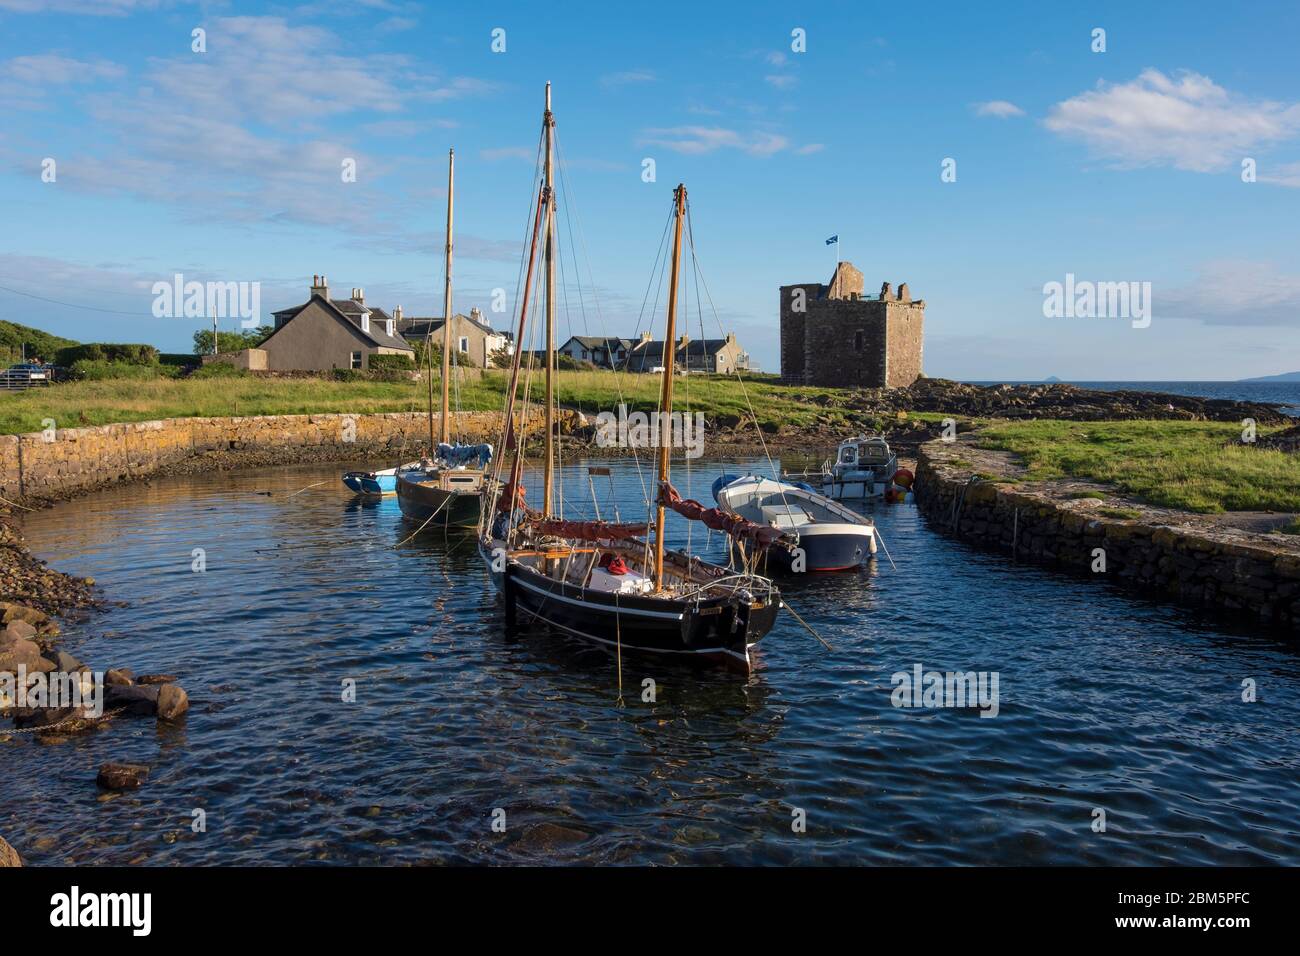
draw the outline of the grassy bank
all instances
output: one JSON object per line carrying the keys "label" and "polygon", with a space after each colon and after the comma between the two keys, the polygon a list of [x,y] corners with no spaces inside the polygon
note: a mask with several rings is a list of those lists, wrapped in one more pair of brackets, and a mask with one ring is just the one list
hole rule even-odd
{"label": "grassy bank", "polygon": [[1241,426],[1229,423],[1157,421],[1096,422],[1032,421],[990,423],[981,431],[981,446],[1013,452],[1022,458],[1034,479],[1072,477],[1100,481],[1152,504],[1206,513],[1229,511],[1300,512],[1300,457],[1240,445]]}
{"label": "grassy bank", "polygon": [[[343,412],[360,414],[425,410],[428,386],[420,382],[336,381],[325,379],[277,379],[241,376],[224,378],[164,378],[70,382],[43,389],[0,394],[0,434],[41,431],[43,419],[53,419],[60,428],[179,417],[208,417]],[[746,392],[760,423],[771,429],[785,425],[803,429],[817,423],[836,426],[863,421],[847,410],[823,407],[819,402],[847,393],[843,389],[782,387],[767,379],[748,380],[743,390],[734,378],[722,376],[692,376],[676,380],[675,407],[703,411],[712,421],[729,416],[747,419]],[[559,373],[556,390],[558,403],[590,414],[615,409],[622,399],[631,409],[652,410],[658,405],[658,376],[568,371]],[[465,411],[501,410],[508,379],[505,371],[487,371],[480,380],[463,383],[452,403]],[[535,400],[542,397],[541,376],[534,372],[531,385]]]}

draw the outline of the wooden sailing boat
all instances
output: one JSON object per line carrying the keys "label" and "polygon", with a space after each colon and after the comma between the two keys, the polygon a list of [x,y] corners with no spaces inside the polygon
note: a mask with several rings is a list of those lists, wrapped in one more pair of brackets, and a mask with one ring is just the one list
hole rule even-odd
{"label": "wooden sailing boat", "polygon": [[[552,118],[548,83],[544,121],[546,156],[520,315],[518,342],[522,344],[539,227],[545,221],[546,301],[546,454],[541,509],[533,512],[523,503],[520,454],[514,424],[515,393],[522,348],[518,350],[506,399],[505,446],[516,452],[509,482],[484,500],[492,504],[479,540],[480,554],[505,602],[507,624],[542,624],[575,636],[619,649],[718,662],[747,674],[752,666],[751,648],[772,628],[783,600],[770,579],[710,564],[683,552],[666,550],[664,537],[667,508],[763,548],[778,541],[782,532],[680,498],[669,482],[670,454],[667,433],[661,437],[658,465],[659,488],[652,544],[641,539],[648,525],[565,520],[551,510],[554,469],[553,424],[555,199],[551,181]],[[680,184],[675,191],[675,225],[665,344],[674,342],[686,191]],[[662,424],[672,410],[674,361],[667,355],[661,389]]]}
{"label": "wooden sailing boat", "polygon": [[[450,391],[452,335],[452,287],[454,150],[450,150],[445,255],[444,315],[442,353],[440,436],[434,451],[432,363],[428,367],[429,396],[428,409],[430,456],[408,466],[399,467],[396,472],[396,491],[400,508],[404,516],[423,525],[472,528],[479,524],[481,495],[487,485],[483,469],[491,458],[491,445],[452,445],[450,433]],[[431,335],[426,341],[426,355],[431,356]]]}

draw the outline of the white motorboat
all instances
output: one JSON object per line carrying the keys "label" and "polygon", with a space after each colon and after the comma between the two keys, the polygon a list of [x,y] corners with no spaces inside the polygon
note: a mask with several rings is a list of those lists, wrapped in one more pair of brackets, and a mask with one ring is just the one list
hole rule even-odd
{"label": "white motorboat", "polygon": [[840,442],[835,460],[824,465],[821,476],[822,493],[827,497],[838,500],[859,500],[883,497],[890,487],[894,476],[898,471],[898,461],[885,439],[879,436],[871,437],[859,436]]}
{"label": "white motorboat", "polygon": [[754,476],[739,477],[724,475],[714,482],[713,495],[721,509],[751,521],[780,529],[797,542],[794,551],[771,549],[768,561],[776,560],[784,571],[829,571],[855,568],[871,559],[878,551],[873,521],[805,486]]}

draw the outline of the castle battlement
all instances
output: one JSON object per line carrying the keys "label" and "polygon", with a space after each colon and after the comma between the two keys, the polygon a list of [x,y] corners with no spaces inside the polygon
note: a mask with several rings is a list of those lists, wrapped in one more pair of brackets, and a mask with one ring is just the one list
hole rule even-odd
{"label": "castle battlement", "polygon": [[780,286],[781,373],[783,380],[797,384],[874,387],[907,387],[922,374],[924,300],[913,300],[906,282],[900,284],[896,293],[886,281],[877,295],[865,296],[863,274],[849,262],[840,262],[829,282]]}

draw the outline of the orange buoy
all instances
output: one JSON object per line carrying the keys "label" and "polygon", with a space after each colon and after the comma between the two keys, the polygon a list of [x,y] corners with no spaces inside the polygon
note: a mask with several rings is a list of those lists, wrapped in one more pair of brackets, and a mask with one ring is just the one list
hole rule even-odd
{"label": "orange buoy", "polygon": [[893,483],[909,489],[911,488],[914,481],[914,474],[909,470],[904,468],[897,471],[892,478]]}

